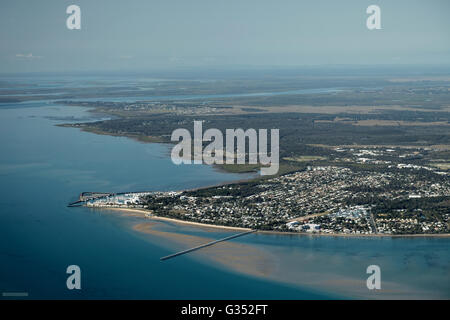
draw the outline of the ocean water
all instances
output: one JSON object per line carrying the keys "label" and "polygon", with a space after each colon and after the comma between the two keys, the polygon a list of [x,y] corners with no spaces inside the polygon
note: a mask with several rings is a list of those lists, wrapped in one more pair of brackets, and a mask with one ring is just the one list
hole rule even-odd
{"label": "ocean water", "polygon": [[[262,234],[258,233],[232,240],[233,243],[261,253],[257,258],[270,266],[272,270],[263,276],[251,272],[258,267],[255,260],[242,260],[238,266],[223,263],[238,250],[232,247],[226,252],[216,251],[212,248],[163,262],[158,259],[186,246],[182,237],[172,242],[166,238],[134,232],[130,227],[135,221],[117,214],[82,208],[68,208],[66,204],[75,200],[81,191],[105,191],[178,190],[203,186],[241,179],[247,176],[220,172],[209,166],[199,165],[174,166],[169,159],[170,147],[162,144],[146,144],[126,138],[91,134],[72,128],[56,127],[59,123],[90,121],[106,116],[90,114],[85,108],[63,106],[49,101],[34,101],[25,103],[0,105],[0,292],[28,292],[28,299],[92,299],[115,298],[138,299],[294,299],[367,298],[450,298],[450,240],[446,238],[355,238]],[[191,236],[215,239],[230,234],[230,231],[209,230],[170,223],[159,223],[156,228],[182,236]],[[366,286],[366,267],[373,264],[379,265],[382,271],[382,292],[370,292]],[[68,290],[66,286],[66,267],[74,264],[81,267],[82,290]]]}
{"label": "ocean water", "polygon": [[[9,106],[0,110],[0,139],[1,143],[0,166],[0,292],[28,292],[28,299],[67,298],[89,298],[161,299],[178,298],[188,299],[237,298],[326,298],[332,296],[261,279],[256,279],[203,264],[193,259],[185,259],[179,264],[164,264],[158,259],[172,251],[157,242],[153,243],[140,238],[122,226],[121,218],[92,211],[86,208],[66,208],[69,202],[75,200],[81,191],[167,190],[191,188],[239,179],[244,176],[222,173],[204,165],[176,166],[171,163],[168,146],[159,144],[145,144],[125,138],[96,135],[83,132],[77,129],[58,127],[54,124],[89,117],[85,109],[52,105],[42,102],[40,107]],[[66,267],[74,264],[81,267],[82,290],[68,290],[66,286]]]}

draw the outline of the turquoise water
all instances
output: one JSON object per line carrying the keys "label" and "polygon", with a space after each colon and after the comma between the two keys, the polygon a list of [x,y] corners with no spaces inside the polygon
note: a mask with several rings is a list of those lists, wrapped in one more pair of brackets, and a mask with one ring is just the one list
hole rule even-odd
{"label": "turquoise water", "polygon": [[[266,253],[270,264],[274,266],[273,272],[263,278],[231,268],[199,253],[183,256],[163,263],[158,259],[183,247],[175,243],[168,245],[164,239],[135,232],[129,228],[134,219],[82,208],[67,208],[66,204],[74,200],[81,191],[178,190],[216,184],[221,182],[241,179],[245,176],[220,172],[209,166],[197,165],[174,166],[169,159],[170,146],[158,144],[144,144],[127,138],[96,135],[73,128],[58,127],[54,125],[71,121],[88,121],[103,116],[90,114],[84,108],[68,107],[44,101],[2,105],[0,109],[0,270],[0,292],[29,292],[29,298],[107,298],[168,299],[172,298],[195,299],[294,299],[361,298],[414,298],[419,297],[450,298],[450,262],[449,239],[429,238],[353,238],[263,234],[252,234],[232,241]],[[166,223],[160,225],[160,229],[182,234],[214,238],[230,235],[227,231],[207,231],[189,226]],[[382,293],[369,292],[365,286],[367,265],[378,264],[382,271]],[[82,291],[71,291],[66,288],[66,267],[73,264],[79,265],[82,273]]]}

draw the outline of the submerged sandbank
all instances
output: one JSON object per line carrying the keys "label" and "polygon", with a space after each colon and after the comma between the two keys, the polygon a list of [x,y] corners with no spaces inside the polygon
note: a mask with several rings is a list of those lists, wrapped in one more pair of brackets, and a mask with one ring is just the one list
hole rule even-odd
{"label": "submerged sandbank", "polygon": [[[345,261],[345,253],[336,252],[330,256],[314,246],[310,249],[300,246],[296,247],[296,241],[302,241],[308,239],[304,237],[293,238],[288,236],[285,241],[291,241],[290,246],[294,246],[294,251],[286,250],[286,247],[268,246],[261,243],[244,243],[236,241],[228,241],[190,253],[186,256],[173,259],[168,263],[177,263],[183,259],[190,258],[226,270],[302,288],[333,294],[340,297],[382,299],[400,299],[443,298],[443,294],[430,289],[408,284],[400,280],[384,279],[382,290],[368,290],[366,286],[366,278],[365,269],[357,273],[347,270],[349,261]],[[125,215],[138,219],[133,222],[132,229],[140,234],[146,239],[153,243],[157,242],[175,251],[191,248],[217,239],[211,236],[215,230],[232,231],[237,229],[186,222],[173,219],[142,215],[148,211],[137,209],[120,209]],[[268,236],[276,233],[265,232],[250,236]],[[358,263],[362,264],[367,263],[359,258]],[[338,257],[338,260],[332,263],[330,261]],[[192,232],[193,227],[195,234],[186,234]]]}

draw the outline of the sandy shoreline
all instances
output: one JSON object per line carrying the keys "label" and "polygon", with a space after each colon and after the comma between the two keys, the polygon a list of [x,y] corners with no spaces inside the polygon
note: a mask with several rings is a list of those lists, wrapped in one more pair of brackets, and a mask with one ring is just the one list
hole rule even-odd
{"label": "sandy shoreline", "polygon": [[[288,232],[265,230],[258,230],[258,233],[267,234],[286,235],[309,236],[318,236],[341,237],[357,237],[361,238],[368,237],[372,238],[375,237],[390,237],[394,238],[405,237],[411,238],[412,237],[430,237],[445,238],[450,237],[450,234],[407,234],[403,235],[397,234],[344,234],[333,233],[331,234],[325,233],[310,233]],[[239,227],[234,227],[218,225],[209,224],[191,221],[182,220],[173,218],[162,217],[152,214],[147,218],[154,220],[166,221],[175,223],[180,224],[190,225],[199,227],[219,229],[227,230],[244,231],[248,231],[253,230],[249,228]],[[102,207],[99,207],[99,209],[106,210],[112,210],[126,212],[131,212],[143,214],[150,213],[148,210],[135,208]]]}
{"label": "sandy shoreline", "polygon": [[389,237],[393,238],[406,237],[410,238],[413,237],[432,237],[445,238],[450,237],[450,234],[350,234],[328,233],[309,233],[287,232],[262,230],[257,233],[275,234],[284,235],[290,235],[313,236],[318,236],[341,237],[357,237],[361,238],[368,237]]}
{"label": "sandy shoreline", "polygon": [[[193,225],[194,226],[211,228],[229,230],[244,231],[248,231],[253,230],[249,228],[225,226],[209,224],[190,221],[181,220],[172,218],[162,217],[151,214],[150,216],[147,216],[149,219],[156,220],[172,222],[179,224]],[[144,209],[130,208],[105,207],[104,207],[98,209],[107,210],[111,210],[127,212],[141,213],[145,214],[150,212]]]}

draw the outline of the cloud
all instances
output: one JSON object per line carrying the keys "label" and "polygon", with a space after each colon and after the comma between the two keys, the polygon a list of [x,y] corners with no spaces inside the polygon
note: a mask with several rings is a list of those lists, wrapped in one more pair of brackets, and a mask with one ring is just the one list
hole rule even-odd
{"label": "cloud", "polygon": [[31,53],[25,54],[19,53],[15,55],[16,57],[26,59],[39,59],[43,57],[41,56],[36,56]]}

